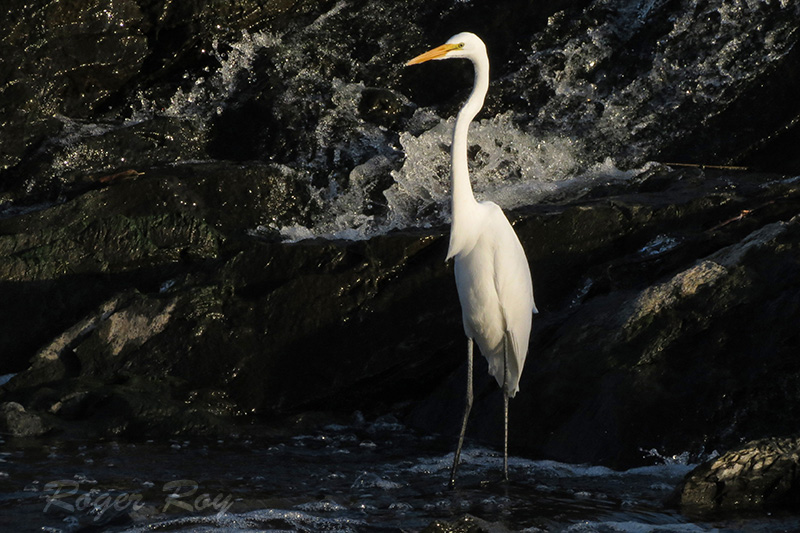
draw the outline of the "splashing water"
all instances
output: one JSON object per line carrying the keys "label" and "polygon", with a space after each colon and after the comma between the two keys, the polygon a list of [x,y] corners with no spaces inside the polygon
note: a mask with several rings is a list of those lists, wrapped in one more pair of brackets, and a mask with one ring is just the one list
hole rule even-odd
{"label": "splashing water", "polygon": [[226,44],[227,51],[222,51],[222,43],[216,38],[210,48],[201,52],[212,57],[220,64],[212,73],[209,67],[204,68],[205,74],[192,78],[189,73],[184,74],[184,78],[191,83],[189,88],[178,87],[165,106],[139,92],[137,100],[131,104],[131,116],[125,123],[129,125],[142,122],[158,116],[162,116],[193,120],[204,126],[215,115],[221,114],[228,101],[242,84],[252,80],[253,70],[253,63],[260,51],[266,48],[275,48],[281,45],[280,38],[268,32],[254,32],[242,31],[240,39]]}
{"label": "splashing water", "polygon": [[[278,231],[289,242],[315,237],[363,239],[395,229],[441,225],[449,222],[449,147],[455,118],[442,119],[431,109],[417,109],[408,128],[422,133],[401,132],[396,142],[385,129],[364,121],[359,115],[358,106],[366,86],[362,83],[347,83],[335,77],[326,81],[329,102],[321,112],[311,134],[313,146],[293,160],[280,162],[307,171],[309,176],[323,174],[325,179],[309,180],[311,222],[262,228],[267,231]],[[620,171],[609,157],[593,164],[588,160],[583,142],[570,135],[534,135],[523,130],[515,123],[513,111],[474,123],[470,130],[471,176],[477,199],[494,201],[506,210],[529,205],[569,186],[587,186],[599,179],[626,179],[634,173]],[[253,79],[253,62],[259,53],[270,56],[280,78],[289,81],[276,106],[279,119],[291,122],[291,117],[279,115],[285,110],[296,110],[306,106],[309,87],[317,89],[325,75],[302,47],[290,46],[282,37],[266,32],[242,33],[240,40],[229,44],[226,53],[217,41],[209,52],[221,64],[216,71],[195,79],[188,90],[178,88],[166,108],[159,110],[157,105],[141,96],[131,121],[139,121],[157,115],[186,118],[205,124],[215,115],[222,113],[240,86]],[[329,17],[322,17],[315,22],[316,26],[324,26]],[[341,168],[347,172],[345,181],[337,178]],[[397,163],[401,154],[406,155],[401,164]]]}
{"label": "splashing water", "polygon": [[[554,14],[545,30],[533,35],[527,57],[520,67],[500,80],[524,103],[513,110],[473,124],[470,133],[471,179],[477,197],[511,209],[538,202],[567,186],[590,187],[600,181],[629,178],[651,160],[678,150],[683,138],[732,105],[744,87],[752,86],[792,49],[800,10],[800,2],[777,1],[683,0],[679,9],[664,0],[595,0],[586,9],[587,16],[578,20]],[[405,156],[402,166],[390,169],[394,183],[384,191],[385,215],[368,215],[360,198],[343,190],[320,200],[320,210],[326,213],[298,232],[297,226],[281,230],[286,238],[317,236],[363,238],[396,228],[445,224],[449,217],[449,172],[448,149],[454,119],[442,120],[431,109],[420,109],[410,123],[428,122],[420,135],[412,125],[399,138],[399,148]],[[713,147],[708,147],[705,157],[714,158]]]}
{"label": "splashing water", "polygon": [[[491,90],[515,96],[510,110],[473,123],[470,132],[470,173],[477,199],[491,200],[505,209],[521,208],[575,188],[581,189],[612,180],[626,180],[733,103],[743,87],[754,85],[793,49],[800,3],[787,0],[680,0],[680,7],[664,0],[593,0],[585,9],[585,16],[576,18],[557,13],[522,48],[513,71],[494,81]],[[263,89],[269,93],[269,113],[282,137],[278,146],[260,146],[246,155],[286,166],[310,195],[302,216],[268,228],[291,242],[313,237],[362,239],[396,229],[442,225],[449,221],[449,145],[455,118],[444,118],[431,108],[418,108],[398,132],[364,119],[358,109],[370,82],[390,90],[374,73],[375,66],[397,62],[389,40],[379,41],[371,57],[355,60],[352,53],[358,37],[343,37],[341,29],[358,17],[365,24],[380,25],[381,13],[356,13],[350,2],[339,2],[305,27],[293,26],[280,34],[268,31],[243,32],[230,40],[216,40],[203,52],[217,63],[201,72],[185,73],[183,85],[164,97],[139,93],[131,103],[127,119],[118,124],[86,125],[66,122],[64,138],[58,140],[52,169],[56,176],[122,164],[119,157],[97,151],[113,149],[114,143],[94,144],[86,140],[158,118],[190,123],[195,149],[171,150],[142,159],[155,165],[208,157],[203,148],[215,120]],[[414,104],[400,93],[391,91],[401,105],[413,110]]]}
{"label": "splashing water", "polygon": [[[577,153],[580,149],[579,143],[563,138],[537,139],[521,131],[512,122],[510,112],[474,124],[471,129],[471,177],[475,194],[479,200],[492,200],[506,208],[512,208],[531,203],[574,174],[579,165]],[[396,183],[384,193],[395,217],[392,225],[400,227],[426,218],[425,214],[432,209],[445,216],[430,220],[431,223],[440,223],[449,216],[449,145],[456,118],[450,118],[417,137],[407,133],[401,134],[401,142],[407,157],[403,167],[392,175]]]}
{"label": "splashing water", "polygon": [[[731,105],[744,87],[756,84],[780,60],[793,49],[800,16],[800,2],[766,0],[682,0],[679,7],[662,0],[597,0],[587,8],[587,17],[578,21],[552,16],[547,28],[533,38],[526,64],[508,77],[534,109],[528,129],[581,136],[593,158],[610,153],[623,165],[636,166],[653,157]],[[536,92],[543,89],[551,95],[544,103],[535,97]]]}
{"label": "splashing water", "polygon": [[[362,239],[391,230],[409,227],[430,227],[447,223],[450,217],[450,144],[455,117],[444,120],[437,117],[436,125],[419,135],[405,132],[400,135],[400,143],[406,158],[401,168],[390,171],[394,183],[383,192],[388,214],[384,217],[360,215],[365,203],[364,187],[378,174],[391,166],[386,156],[377,156],[350,172],[350,189],[319,200],[325,204],[325,215],[317,218],[312,229],[296,225],[281,228],[282,235],[290,241],[319,236],[333,238]],[[586,187],[599,180],[607,181],[628,179],[641,170],[620,171],[610,158],[588,166],[584,163],[582,142],[570,138],[554,136],[538,138],[525,132],[514,124],[511,111],[472,124],[470,131],[470,172],[474,192],[478,201],[493,201],[505,209],[513,209],[532,204],[569,187]],[[417,110],[429,120],[431,110]]]}
{"label": "splashing water", "polygon": [[[474,192],[478,200],[491,200],[507,210],[532,204],[569,183],[579,175],[591,179],[592,173],[579,173],[582,167],[582,147],[580,141],[562,137],[537,138],[522,131],[513,123],[512,114],[508,112],[473,124],[470,131],[470,169]],[[392,228],[418,224],[422,221],[425,225],[444,223],[449,219],[450,170],[449,145],[456,118],[449,118],[417,137],[407,133],[401,134],[401,142],[407,157],[402,168],[392,174],[395,184],[384,193],[392,212],[388,226]]]}

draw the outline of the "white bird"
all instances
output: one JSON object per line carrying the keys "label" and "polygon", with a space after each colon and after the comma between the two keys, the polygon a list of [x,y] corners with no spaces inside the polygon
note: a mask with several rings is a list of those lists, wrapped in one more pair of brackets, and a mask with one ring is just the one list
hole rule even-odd
{"label": "white bird", "polygon": [[474,64],[475,80],[473,90],[457,117],[451,148],[452,221],[447,260],[453,257],[457,289],[461,305],[464,330],[468,339],[467,348],[468,377],[465,410],[450,477],[450,487],[454,486],[467,423],[473,400],[472,369],[473,341],[477,342],[481,352],[488,361],[490,375],[494,377],[504,393],[504,479],[508,480],[508,400],[516,394],[528,347],[533,313],[538,312],[534,302],[531,274],[523,248],[513,228],[499,206],[492,202],[478,202],[474,197],[469,177],[467,158],[467,141],[469,125],[482,107],[489,85],[489,63],[485,45],[481,39],[472,33],[459,33],[440,46],[411,59],[406,65],[412,65],[431,60],[467,58]]}

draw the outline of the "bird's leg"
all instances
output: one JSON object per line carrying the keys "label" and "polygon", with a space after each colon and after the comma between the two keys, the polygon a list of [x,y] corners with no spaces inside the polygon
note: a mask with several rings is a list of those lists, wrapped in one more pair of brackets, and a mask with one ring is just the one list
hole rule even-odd
{"label": "bird's leg", "polygon": [[467,353],[467,379],[466,402],[457,448],[455,452],[453,464],[451,471],[450,481],[449,485],[451,489],[455,487],[455,479],[467,425],[468,418],[473,402],[473,366],[472,362],[473,348],[473,342],[472,338],[468,338]]}
{"label": "bird's leg", "polygon": [[509,382],[508,359],[508,333],[504,337],[504,382],[503,386],[504,404],[504,451],[503,472],[504,480],[508,482],[508,421],[509,395],[508,390]]}
{"label": "bird's leg", "polygon": [[504,458],[503,469],[504,481],[508,481],[509,477],[508,476],[508,420],[509,396],[507,392],[504,392]]}

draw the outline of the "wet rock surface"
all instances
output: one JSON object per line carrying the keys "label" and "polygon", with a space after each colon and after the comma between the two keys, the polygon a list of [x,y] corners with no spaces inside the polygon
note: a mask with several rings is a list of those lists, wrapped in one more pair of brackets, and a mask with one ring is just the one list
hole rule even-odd
{"label": "wet rock surface", "polygon": [[48,431],[40,417],[33,413],[28,413],[23,406],[15,402],[5,402],[0,405],[0,430],[14,437],[38,437],[43,435]]}
{"label": "wet rock surface", "polygon": [[423,533],[506,533],[511,531],[501,524],[493,523],[487,521],[470,515],[465,515],[453,521],[437,521],[432,523],[423,530]]}
{"label": "wet rock surface", "polygon": [[[94,129],[91,135],[100,136],[82,150],[93,159],[95,168],[113,169],[123,166],[127,155],[136,153],[138,165],[143,163],[139,157],[148,152],[161,163],[206,156],[202,136],[184,131],[192,125],[174,123],[166,126],[162,121],[133,126],[134,132],[111,131],[110,138],[104,135],[122,114],[131,113],[126,99],[138,91],[174,91],[186,70],[208,66],[202,50],[215,39],[261,24],[286,25],[289,15],[300,19],[324,8],[325,2],[266,2],[247,0],[232,2],[222,6],[206,2],[193,2],[179,5],[168,2],[94,0],[88,3],[39,0],[34,2],[14,0],[3,5],[10,23],[0,43],[5,64],[0,90],[4,103],[0,117],[4,140],[0,158],[0,191],[13,191],[22,186],[26,195],[51,196],[76,177],[58,166],[71,168],[71,162],[58,154],[64,145],[58,136],[81,133],[83,125]],[[175,148],[176,132],[182,142]],[[135,150],[127,143],[140,142]],[[164,144],[172,144],[173,150],[164,149]],[[98,127],[96,122],[109,121]]]}
{"label": "wet rock surface", "polygon": [[[511,447],[568,461],[630,465],[643,461],[652,447],[671,454],[687,450],[697,454],[731,446],[739,439],[797,430],[797,366],[792,355],[797,345],[798,277],[796,190],[771,193],[747,179],[735,186],[725,178],[723,188],[693,197],[680,185],[670,185],[676,204],[662,204],[667,193],[626,195],[583,203],[539,220],[535,228],[529,218],[516,224],[532,258],[536,296],[543,313],[535,317],[531,348],[517,398],[511,402]],[[464,373],[454,375],[427,401],[417,404],[411,418],[429,430],[457,433],[458,417],[451,416],[463,405]],[[479,364],[476,402],[472,416],[480,435],[497,443],[502,437],[502,399]],[[705,174],[702,188],[715,180]],[[683,173],[683,180],[690,181],[695,172]],[[659,182],[658,174],[650,177],[652,186]],[[748,189],[757,195],[746,200]]]}
{"label": "wet rock surface", "polygon": [[797,475],[800,462],[800,438],[794,437],[765,439],[749,442],[699,466],[689,474],[678,489],[677,494],[678,503],[685,512],[703,515],[710,515],[733,511],[738,512],[747,512],[782,509],[795,511],[800,503],[800,480]]}
{"label": "wet rock surface", "polygon": [[[465,65],[437,64],[446,73],[431,84],[430,66],[410,71],[401,65],[415,52],[466,28],[483,36],[490,48],[495,80],[486,116],[512,110],[525,129],[581,137],[589,164],[613,154],[632,166],[651,159],[756,165],[767,170],[788,172],[798,168],[792,148],[798,137],[798,51],[793,8],[782,3],[742,6],[699,6],[699,16],[676,21],[672,6],[647,4],[632,10],[625,2],[595,4],[586,0],[554,0],[534,4],[506,1],[483,7],[460,2],[407,0],[375,8],[363,0],[348,3],[244,0],[229,3],[95,0],[89,3],[15,0],[6,4],[9,26],[0,43],[4,63],[0,94],[5,103],[0,114],[4,140],[0,157],[0,200],[25,204],[57,197],[87,173],[115,173],[132,164],[144,166],[210,158],[238,161],[275,161],[310,171],[317,180],[336,179],[379,154],[399,165],[403,155],[396,149],[399,132],[414,130],[413,110],[418,106],[437,105],[451,115],[472,78]],[[338,93],[350,83],[358,101],[351,110]],[[768,59],[747,71],[739,64],[760,53]],[[674,79],[687,73],[698,79]],[[738,32],[732,40],[724,28]]]}

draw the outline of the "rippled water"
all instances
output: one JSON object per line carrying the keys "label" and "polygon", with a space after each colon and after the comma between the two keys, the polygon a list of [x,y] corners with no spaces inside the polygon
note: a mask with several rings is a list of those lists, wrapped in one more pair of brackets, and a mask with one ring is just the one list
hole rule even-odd
{"label": "rippled water", "polygon": [[729,521],[724,523],[693,522],[663,504],[679,480],[691,467],[684,457],[660,458],[658,464],[620,472],[599,466],[575,465],[510,457],[509,464],[510,483],[500,482],[501,455],[473,443],[466,447],[456,490],[446,489],[454,440],[415,434],[389,415],[367,423],[357,412],[347,424],[332,424],[291,436],[266,432],[264,437],[237,437],[209,442],[177,441],[170,443],[66,443],[55,441],[18,441],[6,443],[0,462],[0,529],[7,531],[77,531],[94,527],[114,531],[419,531],[435,520],[450,520],[469,514],[514,530],[560,532],[739,531],[775,531],[800,525],[800,521],[790,519]]}

